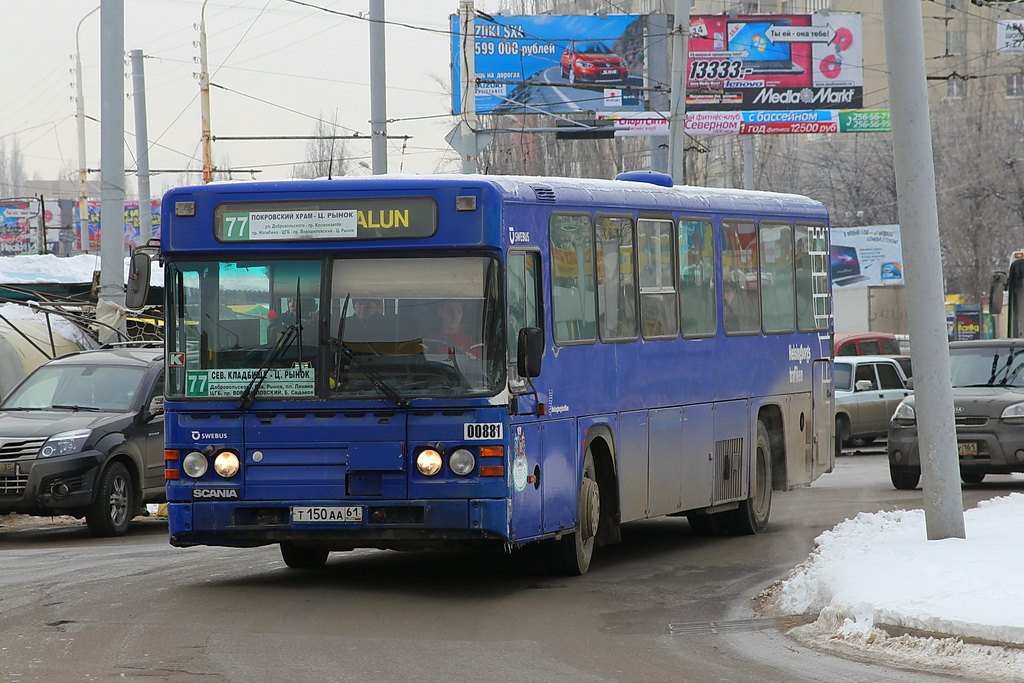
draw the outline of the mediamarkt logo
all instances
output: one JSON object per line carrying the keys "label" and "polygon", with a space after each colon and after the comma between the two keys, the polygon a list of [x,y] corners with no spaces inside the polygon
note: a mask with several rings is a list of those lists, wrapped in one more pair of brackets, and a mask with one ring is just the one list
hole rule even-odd
{"label": "mediamarkt logo", "polygon": [[208,489],[193,489],[193,499],[239,499],[239,493],[237,489],[225,488],[212,488]]}
{"label": "mediamarkt logo", "polygon": [[853,104],[856,92],[854,88],[837,88],[825,87],[816,89],[807,88],[797,89],[786,89],[764,88],[754,99],[752,104]]}

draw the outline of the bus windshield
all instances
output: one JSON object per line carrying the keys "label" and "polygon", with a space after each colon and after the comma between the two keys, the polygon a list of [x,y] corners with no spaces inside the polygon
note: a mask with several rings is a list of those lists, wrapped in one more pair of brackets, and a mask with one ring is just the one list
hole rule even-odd
{"label": "bus windshield", "polygon": [[399,404],[414,398],[477,396],[497,394],[505,380],[504,330],[498,260],[485,256],[362,258],[348,256],[329,259],[178,261],[170,264],[167,343],[170,361],[168,396],[228,399],[266,398],[349,399],[382,398]]}

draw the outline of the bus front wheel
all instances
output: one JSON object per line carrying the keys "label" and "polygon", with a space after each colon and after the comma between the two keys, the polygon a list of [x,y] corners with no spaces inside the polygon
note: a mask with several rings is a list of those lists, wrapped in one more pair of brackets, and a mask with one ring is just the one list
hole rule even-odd
{"label": "bus front wheel", "polygon": [[588,447],[585,457],[578,495],[576,521],[573,533],[549,544],[547,556],[549,566],[555,573],[571,576],[584,575],[588,570],[591,562],[601,515],[600,489],[598,483],[592,454]]}
{"label": "bus front wheel", "polygon": [[326,563],[329,554],[328,550],[318,548],[309,546],[305,546],[285,541],[280,544],[282,557],[285,563],[289,568],[298,569],[317,569],[323,567]]}

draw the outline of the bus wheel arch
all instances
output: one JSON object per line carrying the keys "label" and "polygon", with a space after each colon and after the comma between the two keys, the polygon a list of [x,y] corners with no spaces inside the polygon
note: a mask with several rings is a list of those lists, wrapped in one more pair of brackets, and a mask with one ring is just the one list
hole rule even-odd
{"label": "bus wheel arch", "polygon": [[[779,406],[773,404],[763,406],[758,413],[758,423],[763,424],[767,432],[768,436],[771,454],[771,490],[786,491],[787,473],[787,466],[785,442],[785,431],[783,421],[782,412]],[[757,448],[757,435],[755,434],[754,448]],[[756,458],[756,449],[753,454]]]}
{"label": "bus wheel arch", "polygon": [[612,545],[621,542],[619,494],[617,482],[616,467],[613,443],[610,430],[606,427],[598,427],[589,431],[585,452],[590,451],[594,463],[601,500],[601,517],[596,541],[598,546]]}

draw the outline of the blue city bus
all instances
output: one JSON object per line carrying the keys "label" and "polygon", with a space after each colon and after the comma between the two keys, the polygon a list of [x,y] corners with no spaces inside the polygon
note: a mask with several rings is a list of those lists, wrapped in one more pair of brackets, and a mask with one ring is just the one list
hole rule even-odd
{"label": "blue city bus", "polygon": [[[635,171],[612,180],[458,175],[219,183],[173,189],[163,197],[160,256],[165,272],[165,458],[170,544],[246,547],[278,544],[288,567],[320,568],[333,550],[539,544],[552,571],[572,575],[587,572],[595,546],[616,543],[623,523],[665,515],[685,516],[697,534],[756,534],[767,526],[773,493],[807,485],[833,467],[828,213],[820,203],[798,195],[675,186],[662,174]],[[137,257],[135,287],[149,280]]]}

